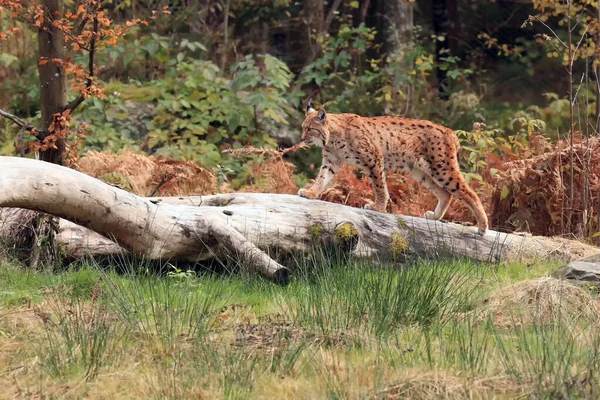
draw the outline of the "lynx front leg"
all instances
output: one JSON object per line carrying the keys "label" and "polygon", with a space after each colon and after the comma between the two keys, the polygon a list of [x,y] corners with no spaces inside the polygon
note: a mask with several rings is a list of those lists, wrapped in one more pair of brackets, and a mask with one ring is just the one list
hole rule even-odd
{"label": "lynx front leg", "polygon": [[303,188],[299,190],[298,195],[301,197],[312,199],[317,198],[328,187],[331,182],[333,178],[337,173],[339,169],[339,165],[336,161],[335,163],[333,158],[324,155],[323,162],[318,175],[315,180],[313,184],[308,188]]}
{"label": "lynx front leg", "polygon": [[371,181],[375,194],[375,200],[374,205],[369,204],[365,205],[365,209],[372,209],[379,212],[385,212],[388,200],[389,200],[389,194],[386,183],[386,174],[383,166],[383,162],[376,162],[373,166],[365,170]]}

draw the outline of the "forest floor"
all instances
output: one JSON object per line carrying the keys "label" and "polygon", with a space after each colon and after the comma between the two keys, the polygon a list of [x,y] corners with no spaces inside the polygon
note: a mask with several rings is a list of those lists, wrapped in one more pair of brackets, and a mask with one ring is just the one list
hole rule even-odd
{"label": "forest floor", "polygon": [[114,268],[104,269],[92,263],[80,263],[63,272],[31,272],[13,262],[0,262],[0,398],[309,398],[432,398],[597,397],[599,389],[600,340],[598,299],[589,290],[548,277],[558,265],[541,264],[484,265],[455,260],[437,261],[416,260],[402,266],[374,266],[315,249],[311,257],[293,260],[297,264],[291,284],[284,288],[247,274],[200,273],[172,270],[162,274],[150,273],[147,265],[116,260]]}

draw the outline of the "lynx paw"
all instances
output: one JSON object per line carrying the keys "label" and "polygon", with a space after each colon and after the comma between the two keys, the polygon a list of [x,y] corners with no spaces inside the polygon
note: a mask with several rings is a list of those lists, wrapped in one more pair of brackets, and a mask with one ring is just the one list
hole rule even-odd
{"label": "lynx paw", "polygon": [[435,215],[436,214],[432,211],[427,211],[426,213],[425,211],[424,218],[427,219],[432,220],[436,220]]}
{"label": "lynx paw", "polygon": [[386,210],[382,207],[378,207],[372,203],[367,203],[366,205],[365,203],[364,209],[369,210],[375,211],[377,212],[386,213]]}
{"label": "lynx paw", "polygon": [[478,234],[481,236],[485,236],[485,235],[487,231],[487,227],[479,227],[478,230]]}
{"label": "lynx paw", "polygon": [[298,192],[298,196],[309,199],[312,199],[316,197],[307,189],[300,189]]}

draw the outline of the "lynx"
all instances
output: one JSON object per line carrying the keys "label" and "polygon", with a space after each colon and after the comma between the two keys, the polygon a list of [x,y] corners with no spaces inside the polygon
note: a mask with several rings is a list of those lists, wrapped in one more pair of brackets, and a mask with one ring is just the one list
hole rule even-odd
{"label": "lynx", "polygon": [[310,199],[319,197],[325,190],[343,163],[358,167],[371,181],[375,194],[374,204],[368,204],[364,207],[380,212],[385,212],[389,197],[386,181],[386,170],[406,171],[438,198],[438,204],[434,211],[426,211],[424,218],[438,220],[443,218],[450,205],[452,196],[455,196],[469,208],[477,220],[479,234],[484,235],[488,227],[488,220],[480,200],[476,193],[469,187],[459,169],[458,156],[460,145],[455,132],[448,128],[428,121],[386,116],[368,118],[353,114],[339,114],[327,113],[323,106],[317,113],[309,100],[302,128],[302,141],[308,144],[322,147],[322,166],[313,184],[308,188],[299,189],[298,195]]}

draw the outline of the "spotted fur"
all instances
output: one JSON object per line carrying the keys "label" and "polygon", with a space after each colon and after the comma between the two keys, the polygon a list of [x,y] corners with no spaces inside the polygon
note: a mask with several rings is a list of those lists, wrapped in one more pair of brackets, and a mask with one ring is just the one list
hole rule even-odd
{"label": "spotted fur", "polygon": [[375,192],[375,204],[364,206],[380,212],[385,211],[389,197],[386,181],[386,171],[391,170],[408,172],[425,187],[437,196],[438,204],[434,211],[426,211],[425,218],[437,220],[442,219],[448,209],[453,196],[463,202],[473,213],[477,221],[479,233],[484,235],[488,227],[488,220],[480,200],[476,193],[469,187],[459,169],[458,156],[460,145],[455,132],[448,128],[428,121],[386,116],[368,118],[353,114],[337,114],[327,113],[323,107],[317,113],[309,102],[302,128],[302,140],[309,144],[322,147],[323,160],[318,176],[309,188],[300,189],[299,196],[316,199],[328,186],[343,163],[360,168],[370,179]]}

